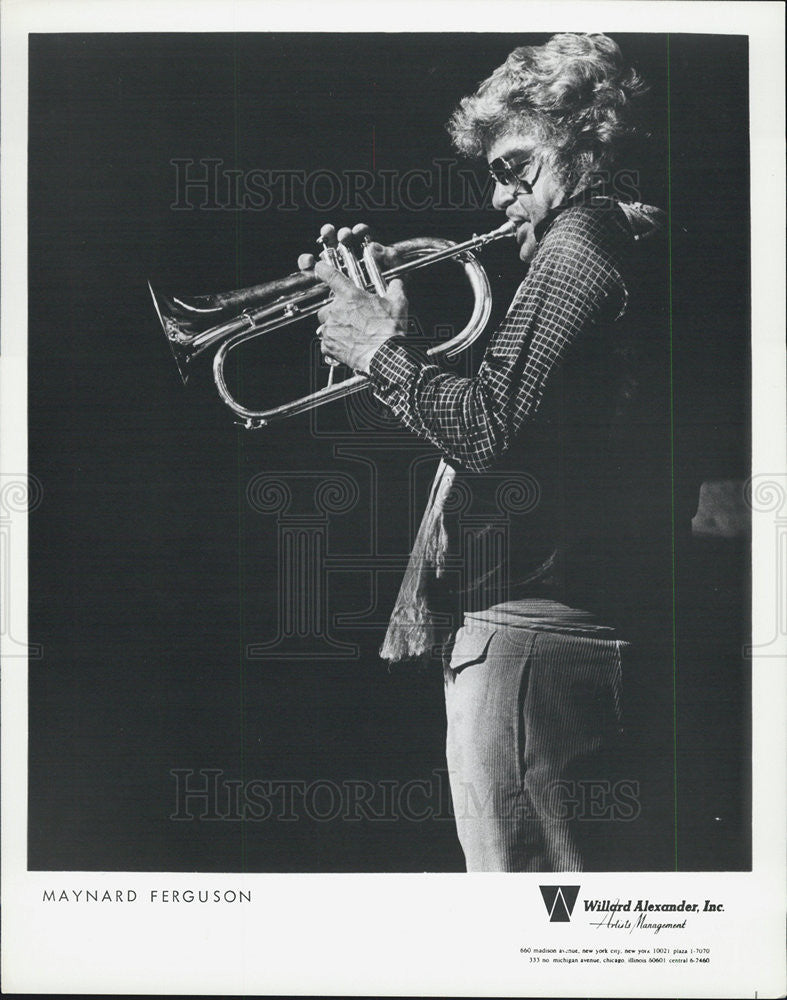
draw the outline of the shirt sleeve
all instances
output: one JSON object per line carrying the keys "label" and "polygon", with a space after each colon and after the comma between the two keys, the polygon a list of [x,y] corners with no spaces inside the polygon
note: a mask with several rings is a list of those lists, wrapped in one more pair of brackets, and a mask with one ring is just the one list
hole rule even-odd
{"label": "shirt sleeve", "polygon": [[579,209],[565,211],[545,236],[503,322],[491,339],[476,377],[466,378],[444,371],[405,344],[392,339],[379,347],[369,366],[374,393],[412,433],[433,443],[449,460],[473,472],[487,471],[505,451],[524,423],[535,416],[552,374],[578,336],[589,335],[597,321],[619,317],[625,309],[626,291],[617,263],[615,244],[603,219],[605,212]]}

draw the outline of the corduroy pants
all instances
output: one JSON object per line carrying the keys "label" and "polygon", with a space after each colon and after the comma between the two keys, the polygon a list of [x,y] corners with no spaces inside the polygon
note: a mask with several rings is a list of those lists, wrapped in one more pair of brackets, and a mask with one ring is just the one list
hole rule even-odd
{"label": "corduroy pants", "polygon": [[447,762],[457,829],[468,871],[580,871],[586,867],[582,844],[583,822],[598,824],[610,807],[609,773],[605,755],[619,735],[622,658],[629,647],[625,642],[497,624],[466,618],[446,659]]}

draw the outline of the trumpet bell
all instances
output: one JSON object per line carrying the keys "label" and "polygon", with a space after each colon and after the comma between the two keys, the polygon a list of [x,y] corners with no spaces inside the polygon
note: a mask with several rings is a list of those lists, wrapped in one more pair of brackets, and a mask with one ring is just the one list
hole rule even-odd
{"label": "trumpet bell", "polygon": [[194,316],[198,311],[188,303],[156,292],[148,281],[149,288],[157,314],[183,384],[187,383],[189,376],[188,366],[192,358],[190,347],[194,338],[201,330],[196,328],[193,322]]}
{"label": "trumpet bell", "polygon": [[320,283],[312,273],[296,272],[285,277],[247,288],[209,295],[191,296],[171,296],[155,292],[149,281],[148,285],[160,323],[184,385],[190,376],[189,367],[195,356],[234,333],[255,330],[261,315],[277,312],[275,303],[280,303],[285,314],[289,302],[311,297]]}

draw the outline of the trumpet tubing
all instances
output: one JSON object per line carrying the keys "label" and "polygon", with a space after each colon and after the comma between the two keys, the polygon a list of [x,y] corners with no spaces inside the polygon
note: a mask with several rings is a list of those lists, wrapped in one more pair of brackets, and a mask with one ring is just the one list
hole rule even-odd
{"label": "trumpet tubing", "polygon": [[[232,396],[226,384],[224,369],[228,354],[244,343],[316,314],[330,299],[329,288],[311,272],[298,272],[280,279],[243,289],[191,298],[159,295],[149,286],[158,316],[184,384],[193,359],[211,348],[216,348],[213,363],[214,380],[220,397],[246,428],[255,429],[361,390],[368,384],[367,376],[359,373],[335,382],[332,373],[327,386],[311,394],[270,409],[256,410],[245,407]],[[452,357],[469,347],[484,330],[491,311],[491,292],[487,275],[473,252],[493,241],[515,235],[514,223],[509,222],[497,229],[459,244],[447,240],[427,237],[408,240],[395,244],[392,248],[402,263],[383,272],[379,271],[368,240],[360,261],[345,244],[323,254],[361,288],[383,294],[388,280],[445,260],[453,260],[462,267],[474,296],[473,310],[465,327],[451,339],[427,350],[428,355]]]}

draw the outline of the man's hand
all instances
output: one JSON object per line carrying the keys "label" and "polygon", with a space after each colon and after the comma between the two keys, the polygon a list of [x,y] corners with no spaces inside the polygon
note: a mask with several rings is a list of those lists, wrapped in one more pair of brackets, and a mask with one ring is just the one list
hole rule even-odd
{"label": "man's hand", "polygon": [[[324,355],[344,364],[356,371],[368,374],[371,359],[381,344],[393,337],[407,332],[408,303],[400,280],[393,279],[382,297],[358,287],[342,273],[324,261],[316,261],[312,255],[302,255],[297,262],[301,270],[314,270],[315,275],[330,287],[334,297],[317,314],[320,322],[321,348]],[[373,245],[378,266],[385,267],[394,266],[393,251],[378,244]],[[351,235],[350,229],[340,230],[338,239],[349,244],[368,233],[368,226],[356,226]],[[335,227],[325,225],[320,233],[327,246],[336,245]]]}
{"label": "man's hand", "polygon": [[345,364],[354,370],[368,374],[370,361],[380,345],[391,338],[407,331],[407,317],[408,305],[401,281],[392,279],[384,296],[378,296],[359,288],[348,278],[325,262],[319,260],[314,268],[316,276],[329,285],[335,297],[317,313],[321,326],[321,348],[323,354]]}

